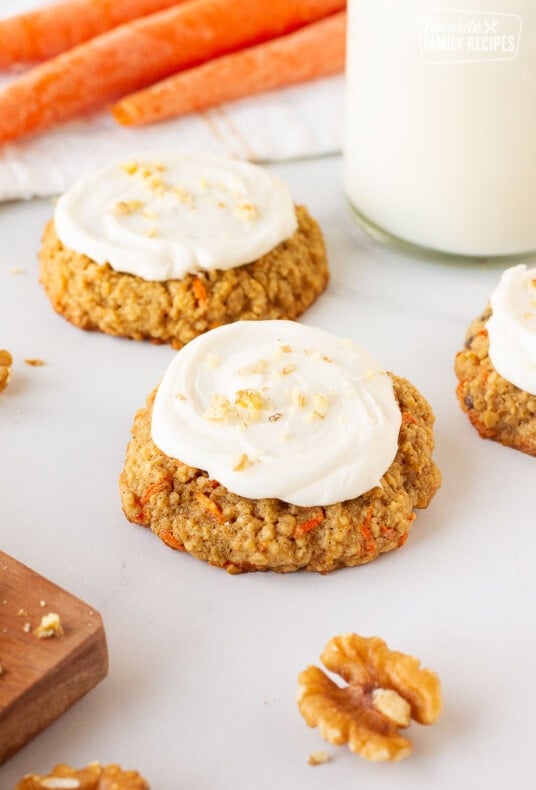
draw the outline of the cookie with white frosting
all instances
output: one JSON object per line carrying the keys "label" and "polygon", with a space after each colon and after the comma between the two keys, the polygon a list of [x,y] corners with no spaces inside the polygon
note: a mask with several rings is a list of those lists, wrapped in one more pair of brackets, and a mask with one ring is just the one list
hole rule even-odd
{"label": "cookie with white frosting", "polygon": [[506,270],[491,297],[490,304],[479,318],[472,322],[467,332],[464,349],[456,355],[455,371],[459,380],[457,395],[461,406],[480,435],[536,457],[536,269],[521,264]]}
{"label": "cookie with white frosting", "polygon": [[386,373],[368,353],[350,340],[344,340],[322,330],[287,321],[240,321],[203,334],[178,352],[157,388],[136,416],[120,482],[123,509],[129,521],[149,527],[167,544],[232,572],[272,569],[284,573],[302,568],[322,572],[365,563],[405,543],[414,517],[414,508],[425,508],[440,485],[440,474],[433,460],[432,408],[408,381]]}
{"label": "cookie with white frosting", "polygon": [[115,162],[79,180],[57,202],[53,219],[46,227],[40,253],[40,278],[55,310],[80,328],[181,347],[203,331],[240,319],[296,319],[326,288],[329,276],[324,243],[320,229],[304,207],[294,205],[287,187],[269,172],[255,165],[200,152],[179,151]]}

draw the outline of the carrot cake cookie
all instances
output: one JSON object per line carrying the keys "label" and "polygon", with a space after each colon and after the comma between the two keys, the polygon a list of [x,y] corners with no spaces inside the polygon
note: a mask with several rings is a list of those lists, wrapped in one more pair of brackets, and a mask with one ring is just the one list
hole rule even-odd
{"label": "carrot cake cookie", "polygon": [[54,219],[47,224],[40,252],[40,278],[55,310],[80,328],[172,345],[178,348],[209,329],[240,319],[295,319],[324,291],[329,277],[324,243],[319,227],[303,206],[294,206],[288,188],[272,174],[256,165],[200,152],[183,151],[158,155],[147,155],[109,165],[79,180],[57,202]]}
{"label": "carrot cake cookie", "polygon": [[404,544],[414,518],[414,508],[426,508],[440,483],[440,474],[433,460],[432,410],[420,393],[406,380],[385,372],[367,352],[350,340],[344,340],[322,330],[287,321],[241,321],[204,333],[177,353],[159,386],[136,416],[120,482],[123,509],[129,521],[149,527],[167,544],[232,572],[260,570],[293,571],[301,568],[322,572],[362,564]]}
{"label": "carrot cake cookie", "polygon": [[472,322],[467,332],[464,349],[456,355],[455,371],[459,380],[457,395],[461,406],[480,435],[535,456],[536,452],[536,268],[529,269],[522,264],[507,269],[491,297],[490,303],[481,316]]}

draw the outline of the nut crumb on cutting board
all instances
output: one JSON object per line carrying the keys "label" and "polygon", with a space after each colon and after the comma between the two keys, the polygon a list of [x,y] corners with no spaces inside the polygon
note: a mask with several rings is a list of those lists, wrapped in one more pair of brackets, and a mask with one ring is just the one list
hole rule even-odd
{"label": "nut crumb on cutting board", "polygon": [[42,617],[39,626],[33,631],[38,638],[48,638],[57,637],[63,635],[64,631],[59,615],[56,613],[51,612]]}

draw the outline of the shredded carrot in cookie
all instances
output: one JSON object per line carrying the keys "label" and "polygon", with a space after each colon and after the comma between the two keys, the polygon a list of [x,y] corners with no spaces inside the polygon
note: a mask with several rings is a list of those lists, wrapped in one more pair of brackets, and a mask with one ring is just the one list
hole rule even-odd
{"label": "shredded carrot in cookie", "polygon": [[181,542],[176,539],[171,530],[165,530],[159,533],[160,539],[169,547],[175,550],[185,551],[185,547]]}
{"label": "shredded carrot in cookie", "polygon": [[322,508],[320,512],[317,516],[311,518],[297,526],[295,532],[296,537],[302,536],[314,529],[321,524],[325,519],[325,513]]}
{"label": "shredded carrot in cookie", "polygon": [[195,496],[198,501],[205,509],[209,514],[214,516],[221,524],[224,520],[223,514],[218,505],[205,494],[201,492],[197,492]]}
{"label": "shredded carrot in cookie", "polygon": [[409,536],[409,531],[403,535],[402,534],[397,543],[397,548],[401,548],[406,542]]}
{"label": "shredded carrot in cookie", "polygon": [[376,553],[376,545],[373,534],[371,530],[373,511],[372,507],[370,506],[367,511],[364,522],[360,525],[359,530],[364,540],[364,548],[367,555]]}
{"label": "shredded carrot in cookie", "polygon": [[408,411],[402,413],[402,424],[406,425],[409,424],[418,424],[418,422],[415,417],[411,414],[412,413]]}
{"label": "shredded carrot in cookie", "polygon": [[147,488],[139,500],[139,505],[143,508],[147,503],[152,496],[157,493],[164,490],[172,485],[172,481],[170,477],[165,477],[160,480],[154,483]]}
{"label": "shredded carrot in cookie", "polygon": [[197,278],[193,279],[192,286],[194,293],[196,299],[199,304],[206,302],[208,294],[204,283],[201,279]]}

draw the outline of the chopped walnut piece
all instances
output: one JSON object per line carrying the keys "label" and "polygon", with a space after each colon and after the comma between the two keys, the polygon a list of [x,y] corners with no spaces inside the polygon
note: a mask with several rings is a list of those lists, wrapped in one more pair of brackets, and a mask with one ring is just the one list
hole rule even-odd
{"label": "chopped walnut piece", "polygon": [[297,387],[292,388],[290,395],[291,399],[292,405],[298,408],[305,408],[307,401],[306,395]]}
{"label": "chopped walnut piece", "polygon": [[325,414],[328,409],[330,401],[330,397],[327,393],[314,392],[313,395],[313,403],[316,410],[320,412]]}
{"label": "chopped walnut piece", "polygon": [[139,167],[138,163],[134,161],[126,163],[120,165],[120,169],[124,172],[130,175],[134,174],[138,171]]}
{"label": "chopped walnut piece", "polygon": [[348,685],[341,689],[319,667],[311,666],[299,674],[298,706],[307,724],[312,727],[318,726],[322,737],[334,744],[348,743],[349,749],[367,759],[377,761],[402,759],[411,752],[411,741],[400,735],[399,728],[408,726],[411,718],[422,724],[430,724],[436,721],[442,711],[442,702],[439,677],[430,670],[420,668],[419,659],[389,650],[385,642],[377,637],[364,638],[355,634],[348,634],[331,639],[321,656],[324,666],[344,679]]}
{"label": "chopped walnut piece", "polygon": [[133,770],[123,771],[120,766],[114,764],[103,766],[96,762],[81,769],[75,769],[65,764],[57,764],[48,776],[43,776],[35,774],[28,774],[21,779],[14,790],[149,790],[149,786],[146,780]]}
{"label": "chopped walnut piece", "polygon": [[308,414],[307,419],[310,422],[320,420],[324,420],[326,415],[316,410],[313,410],[312,412]]}
{"label": "chopped walnut piece", "polygon": [[48,638],[60,636],[64,633],[61,623],[59,615],[51,612],[43,616],[39,625],[33,632],[40,638]]}
{"label": "chopped walnut piece", "polygon": [[235,409],[227,398],[220,394],[213,394],[210,407],[201,415],[206,419],[214,421],[228,421],[235,415]]}
{"label": "chopped walnut piece", "polygon": [[220,361],[219,356],[213,353],[209,353],[206,358],[206,363],[208,368],[212,369],[216,369],[219,365]]}
{"label": "chopped walnut piece", "polygon": [[172,187],[172,193],[178,198],[181,203],[193,204],[195,202],[192,194],[188,192],[185,188],[177,185],[177,186]]}
{"label": "chopped walnut piece", "polygon": [[157,161],[149,163],[147,163],[136,161],[132,161],[120,165],[120,169],[130,175],[138,174],[144,179],[148,178],[158,172],[163,172],[166,170],[166,166],[162,163]]}
{"label": "chopped walnut piece", "polygon": [[149,187],[155,194],[159,196],[163,196],[167,189],[166,185],[162,178],[156,175],[152,175],[146,178],[147,183]]}
{"label": "chopped walnut piece", "polygon": [[120,201],[116,203],[114,209],[114,213],[119,216],[126,216],[131,214],[143,207],[144,203],[140,200],[132,199],[128,201]]}
{"label": "chopped walnut piece", "polygon": [[243,201],[236,204],[235,211],[238,216],[246,220],[251,221],[255,219],[260,216],[260,212],[258,207],[246,201]]}
{"label": "chopped walnut piece", "polygon": [[252,418],[256,418],[260,416],[260,413],[267,405],[265,400],[259,391],[255,389],[246,389],[242,390],[238,390],[235,395],[235,405],[247,411],[248,417]]}
{"label": "chopped walnut piece", "polygon": [[233,466],[233,471],[243,471],[252,464],[247,454],[242,454],[239,459],[235,466]]}
{"label": "chopped walnut piece", "polygon": [[256,364],[252,367],[251,372],[251,373],[256,374],[261,374],[266,372],[267,368],[267,364],[266,360],[262,359],[259,359]]}
{"label": "chopped walnut piece", "polygon": [[285,376],[291,374],[296,368],[297,367],[293,364],[289,364],[279,370],[280,375]]}
{"label": "chopped walnut piece", "polygon": [[145,219],[157,219],[158,217],[158,213],[154,210],[146,207],[142,209],[141,214]]}

